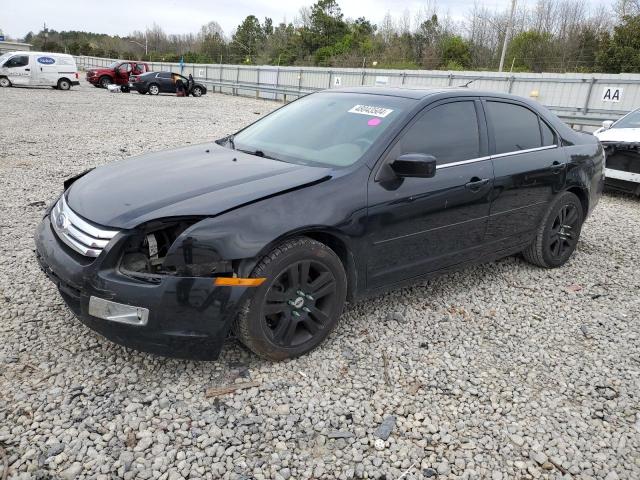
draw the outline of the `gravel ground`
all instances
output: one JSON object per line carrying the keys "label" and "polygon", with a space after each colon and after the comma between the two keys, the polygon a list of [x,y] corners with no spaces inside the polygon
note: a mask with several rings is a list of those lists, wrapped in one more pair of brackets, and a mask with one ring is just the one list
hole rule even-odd
{"label": "gravel ground", "polygon": [[[394,479],[443,478],[513,478],[640,479],[640,201],[624,196],[606,195],[586,225],[577,252],[566,267],[551,271],[537,269],[514,257],[474,268],[348,306],[337,329],[322,347],[300,359],[279,363],[264,362],[231,341],[217,362],[189,362],[151,356],[115,346],[82,326],[66,308],[53,286],[38,269],[33,254],[32,234],[45,206],[60,192],[63,179],[89,168],[134,154],[218,138],[278,106],[274,103],[214,94],[199,99],[113,94],[85,85],[66,93],[48,89],[0,89],[0,195],[0,445],[6,451],[10,478],[68,479],[83,478],[239,479],[374,478]],[[210,389],[236,383],[248,388],[216,397]]]}

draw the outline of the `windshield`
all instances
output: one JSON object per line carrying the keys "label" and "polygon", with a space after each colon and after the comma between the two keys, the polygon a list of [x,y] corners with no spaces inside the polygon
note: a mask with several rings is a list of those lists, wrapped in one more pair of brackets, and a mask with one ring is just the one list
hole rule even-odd
{"label": "windshield", "polygon": [[640,128],[640,109],[632,112],[615,123],[614,128]]}
{"label": "windshield", "polygon": [[282,108],[233,136],[233,145],[239,150],[292,163],[319,166],[349,166],[359,160],[377,138],[416,101],[410,99],[380,95],[324,92],[304,97]]}
{"label": "windshield", "polygon": [[119,64],[119,62],[115,61],[117,62],[112,62],[107,68],[111,69],[115,69]]}
{"label": "windshield", "polygon": [[0,56],[0,66],[2,66],[7,59],[13,54],[9,53],[6,53],[1,55]]}

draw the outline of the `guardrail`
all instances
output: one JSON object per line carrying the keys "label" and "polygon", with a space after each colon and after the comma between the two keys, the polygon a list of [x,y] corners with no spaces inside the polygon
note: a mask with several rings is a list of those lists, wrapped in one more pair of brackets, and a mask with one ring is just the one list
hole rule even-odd
{"label": "guardrail", "polygon": [[[298,97],[309,94],[323,89],[293,89],[280,87],[276,88],[271,86],[242,83],[223,82],[194,77],[197,81],[211,87],[214,93],[218,87],[220,93],[229,93],[233,95],[239,95],[240,90],[255,92],[256,98],[261,98],[259,94],[263,92],[281,96],[286,104],[288,96],[298,98]],[[622,114],[601,116],[583,116],[573,115],[560,111],[553,112],[572,128],[581,130],[585,127],[600,127],[604,120],[620,118]]]}
{"label": "guardrail", "polygon": [[[460,85],[471,82],[468,88],[509,93],[536,99],[573,127],[578,129],[599,127],[604,120],[616,120],[631,110],[640,106],[640,74],[535,74],[529,73],[459,72],[335,68],[254,66],[213,64],[184,64],[161,62],[146,62],[155,71],[171,71],[185,75],[192,74],[194,78],[223,93],[238,95],[254,95],[258,98],[284,101],[322,89],[364,85],[381,85],[403,87],[437,88]],[[78,65],[84,68],[103,67],[117,60],[94,57],[75,57]],[[606,90],[618,92],[617,102],[604,99]]]}

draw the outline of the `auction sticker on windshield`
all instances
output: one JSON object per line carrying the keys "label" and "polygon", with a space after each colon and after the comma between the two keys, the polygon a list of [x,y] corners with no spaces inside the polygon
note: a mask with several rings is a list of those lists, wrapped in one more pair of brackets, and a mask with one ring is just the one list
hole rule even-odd
{"label": "auction sticker on windshield", "polygon": [[366,115],[384,118],[390,114],[394,110],[381,107],[362,105],[356,105],[347,112]]}

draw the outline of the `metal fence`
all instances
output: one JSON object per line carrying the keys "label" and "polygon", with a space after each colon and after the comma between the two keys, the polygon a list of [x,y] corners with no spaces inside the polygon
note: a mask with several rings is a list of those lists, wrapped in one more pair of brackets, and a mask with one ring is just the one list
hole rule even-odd
{"label": "metal fence", "polygon": [[[212,90],[237,95],[254,96],[258,98],[286,101],[317,90],[332,88],[367,85],[402,87],[408,88],[461,86],[471,81],[468,88],[500,92],[505,92],[536,99],[573,126],[578,128],[599,126],[603,120],[614,120],[640,106],[640,74],[551,74],[479,72],[468,71],[454,72],[443,71],[300,67],[251,66],[214,64],[185,64],[158,62],[147,62],[154,71],[172,71],[186,75],[192,74],[195,79],[208,85]],[[80,56],[75,58],[78,66],[85,69],[106,66],[117,60],[95,57]]]}

